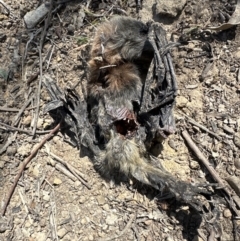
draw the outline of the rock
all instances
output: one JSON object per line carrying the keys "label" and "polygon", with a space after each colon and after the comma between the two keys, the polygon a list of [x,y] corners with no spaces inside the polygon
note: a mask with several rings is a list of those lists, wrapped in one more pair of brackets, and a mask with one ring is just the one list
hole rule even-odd
{"label": "rock", "polygon": [[57,234],[59,238],[63,238],[67,233],[68,231],[64,228],[62,228],[58,230],[57,233]]}
{"label": "rock", "polygon": [[33,118],[29,115],[30,116],[25,117],[22,122],[22,124],[26,126],[30,126],[32,119]]}
{"label": "rock", "polygon": [[177,96],[176,98],[176,102],[177,108],[181,108],[186,107],[187,103],[188,103],[188,99],[186,97],[182,96]]}
{"label": "rock", "polygon": [[239,149],[240,147],[240,131],[238,131],[234,136],[234,143]]}
{"label": "rock", "polygon": [[240,171],[240,159],[238,158],[237,157],[234,161],[234,164],[237,170],[238,168]]}
{"label": "rock", "polygon": [[48,192],[44,190],[42,192],[43,196],[43,200],[48,201],[50,200],[50,196],[49,192]]}
{"label": "rock", "polygon": [[86,199],[82,194],[78,200],[80,204],[81,204],[85,203]]}
{"label": "rock", "polygon": [[88,238],[89,241],[93,241],[94,239],[93,235],[89,235]]}
{"label": "rock", "polygon": [[53,183],[54,185],[58,185],[62,183],[62,180],[56,177],[55,176]]}
{"label": "rock", "polygon": [[203,239],[197,235],[195,235],[193,239],[193,241],[203,241]]}
{"label": "rock", "polygon": [[223,215],[225,218],[229,218],[232,217],[232,213],[231,212],[228,208],[224,209],[223,214]]}
{"label": "rock", "polygon": [[40,164],[39,164],[35,165],[35,166],[32,171],[34,177],[38,177],[40,172],[39,169],[40,168]]}
{"label": "rock", "polygon": [[163,0],[159,0],[157,1],[156,10],[156,14],[159,15],[168,15],[170,17],[174,18],[179,14],[180,14],[186,4],[186,0],[177,0],[179,1],[173,0],[169,0],[167,1]]}
{"label": "rock", "polygon": [[114,225],[118,219],[118,218],[119,217],[114,214],[109,214],[111,215],[107,216],[106,220],[106,224],[109,225]]}
{"label": "rock", "polygon": [[232,176],[227,178],[226,179],[226,180],[229,184],[234,190],[236,193],[236,194],[240,196],[240,188],[239,184],[240,182],[240,178],[238,177]]}
{"label": "rock", "polygon": [[195,170],[200,168],[198,167],[200,167],[198,162],[196,161],[190,161],[190,168],[194,169],[195,169]]}
{"label": "rock", "polygon": [[24,144],[17,149],[18,154],[19,154],[24,157],[28,156],[30,154],[32,147],[32,145],[30,144]]}
{"label": "rock", "polygon": [[42,232],[37,232],[39,233],[35,233],[34,237],[35,239],[33,240],[41,241],[45,241],[46,239],[46,233]]}
{"label": "rock", "polygon": [[105,204],[105,198],[102,196],[98,196],[97,199],[98,204],[101,205]]}
{"label": "rock", "polygon": [[6,151],[7,155],[12,156],[14,156],[17,152],[17,148],[14,146],[9,146]]}

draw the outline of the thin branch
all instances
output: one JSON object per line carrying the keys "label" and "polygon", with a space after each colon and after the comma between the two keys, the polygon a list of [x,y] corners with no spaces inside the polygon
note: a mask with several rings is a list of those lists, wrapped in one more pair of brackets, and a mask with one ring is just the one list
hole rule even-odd
{"label": "thin branch", "polygon": [[37,153],[40,148],[57,132],[60,128],[60,122],[49,134],[45,136],[41,142],[33,149],[31,153],[22,163],[19,171],[9,192],[6,199],[1,212],[1,215],[4,216],[8,205],[15,189],[20,178],[22,174],[22,173],[27,165]]}
{"label": "thin branch", "polygon": [[206,168],[212,176],[215,181],[217,181],[221,188],[225,191],[228,196],[228,198],[226,198],[230,206],[237,216],[240,217],[240,212],[236,208],[233,201],[233,199],[240,208],[240,205],[234,198],[231,194],[228,188],[212,166],[207,159],[196,145],[191,138],[187,131],[188,130],[185,130],[181,132],[185,140],[190,148]]}
{"label": "thin branch", "polygon": [[217,134],[209,130],[209,129],[202,125],[197,122],[188,116],[182,113],[188,120],[188,122],[200,128],[216,138],[220,141],[223,139]]}
{"label": "thin branch", "polygon": [[[33,135],[32,131],[28,130],[26,130],[19,128],[8,125],[4,123],[0,122],[0,129],[3,129],[7,131],[13,130],[11,131],[17,131],[31,135]],[[36,134],[46,134],[50,132],[50,130],[45,130],[47,131],[36,131]],[[4,127],[1,127],[2,126]]]}

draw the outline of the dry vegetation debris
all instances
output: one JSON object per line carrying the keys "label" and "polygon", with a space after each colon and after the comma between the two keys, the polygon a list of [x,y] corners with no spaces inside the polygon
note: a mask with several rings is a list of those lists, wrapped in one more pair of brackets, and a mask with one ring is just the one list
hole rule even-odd
{"label": "dry vegetation debris", "polygon": [[[5,215],[0,217],[0,240],[183,240],[240,240],[239,206],[240,146],[240,33],[238,15],[240,1],[226,0],[213,1],[207,0],[200,1],[184,0],[176,7],[170,0],[168,6],[163,8],[163,2],[150,0],[136,1],[112,0],[98,1],[51,1],[46,4],[48,11],[28,30],[25,25],[27,13],[37,10],[44,2],[24,0],[20,1],[0,0],[0,161],[0,188],[1,210]],[[169,137],[163,144],[155,147],[154,152],[159,154],[159,159],[164,167],[175,176],[185,181],[197,183],[219,183],[221,189],[214,188],[213,202],[204,215],[208,218],[203,219],[201,214],[174,199],[166,199],[153,189],[130,180],[121,180],[114,183],[103,179],[94,169],[88,157],[79,157],[79,152],[68,137],[59,132],[33,156],[33,152],[56,126],[51,117],[43,112],[43,107],[50,99],[42,83],[43,75],[48,74],[61,88],[77,86],[77,90],[81,93],[78,83],[85,80],[88,56],[94,31],[99,24],[115,14],[126,15],[141,19],[146,22],[151,19],[162,23],[171,41],[180,41],[182,45],[172,50],[172,55],[179,87],[175,111],[177,132]],[[17,184],[9,204],[6,201],[14,184]],[[208,162],[205,168],[199,157]],[[214,213],[214,207],[218,207],[218,212]],[[4,208],[8,204],[6,214]]]}

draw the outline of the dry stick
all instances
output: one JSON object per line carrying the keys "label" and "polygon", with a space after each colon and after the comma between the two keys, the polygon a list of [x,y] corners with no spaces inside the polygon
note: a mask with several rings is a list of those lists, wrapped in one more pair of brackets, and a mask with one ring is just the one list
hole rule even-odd
{"label": "dry stick", "polygon": [[40,70],[40,76],[38,88],[37,97],[37,103],[36,114],[34,122],[33,131],[33,136],[34,136],[36,131],[38,118],[39,114],[40,104],[40,96],[42,83],[43,75],[43,68],[42,51],[43,45],[45,38],[48,26],[49,26],[52,15],[51,13],[53,4],[53,0],[50,1],[50,6],[48,15],[46,21],[45,19],[45,24],[41,34],[40,45],[38,48],[39,52],[39,57],[40,61],[39,66]]}
{"label": "dry stick", "polygon": [[[32,131],[25,130],[20,128],[14,127],[1,122],[0,123],[0,129],[3,129],[7,131],[11,130],[13,131],[17,131],[31,135],[32,135]],[[50,132],[50,130],[46,130],[48,131],[36,131],[36,134],[46,134]],[[6,128],[1,127],[1,125],[5,127]]]}
{"label": "dry stick", "polygon": [[18,190],[19,195],[24,207],[29,219],[30,223],[33,224],[32,218],[31,218],[29,210],[25,200],[22,194],[21,190]]}
{"label": "dry stick", "polygon": [[233,197],[232,196],[226,185],[214,169],[210,164],[207,159],[202,153],[196,145],[192,140],[190,136],[187,131],[188,130],[185,130],[181,132],[185,140],[191,149],[195,154],[198,158],[204,165],[210,173],[214,179],[214,180],[218,182],[220,186],[226,193],[229,197],[227,200],[230,206],[238,217],[240,217],[240,213],[239,212],[236,208],[233,202],[233,199],[240,208],[240,203],[238,203],[236,199]]}
{"label": "dry stick", "polygon": [[15,117],[13,121],[13,126],[16,126],[18,124],[20,117],[24,111],[31,102],[33,98],[33,96],[30,98],[29,98],[19,111],[17,115]]}
{"label": "dry stick", "polygon": [[83,174],[78,170],[74,167],[59,157],[53,153],[49,151],[47,151],[50,156],[51,156],[62,164],[68,168],[70,172],[76,176],[78,180],[84,184],[88,189],[91,189],[90,185],[87,182],[83,177]]}
{"label": "dry stick", "polygon": [[136,218],[137,214],[137,211],[136,211],[129,220],[127,224],[123,230],[117,235],[115,235],[112,237],[101,239],[97,240],[100,241],[109,241],[114,240],[121,237],[122,236],[129,230],[127,229],[130,229],[132,224]]}
{"label": "dry stick", "polygon": [[10,10],[9,6],[7,6],[3,0],[0,0],[0,2],[4,7],[7,11],[8,13],[9,15],[11,11]]}
{"label": "dry stick", "polygon": [[35,136],[37,125],[38,118],[40,106],[40,96],[41,92],[42,80],[42,52],[41,48],[39,48],[39,52],[40,64],[40,77],[38,86],[37,95],[37,106],[35,116],[33,127],[33,129],[32,133],[33,137]]}
{"label": "dry stick", "polygon": [[0,111],[11,112],[17,112],[20,110],[16,108],[4,107],[0,107]]}
{"label": "dry stick", "polygon": [[188,120],[188,122],[200,128],[210,134],[215,137],[219,140],[222,140],[222,138],[217,134],[209,130],[209,129],[202,125],[197,122],[188,116],[186,114],[182,113]]}
{"label": "dry stick", "polygon": [[[19,112],[19,109],[17,108],[4,107],[0,107],[0,111],[9,112]],[[31,107],[25,109],[27,110],[31,110],[36,108],[36,106]]]}
{"label": "dry stick", "polygon": [[27,165],[36,154],[41,147],[57,132],[60,128],[60,123],[47,135],[46,135],[44,139],[33,149],[31,153],[22,163],[19,171],[16,177],[15,178],[14,182],[8,194],[1,212],[1,215],[4,216],[6,211],[6,209],[12,196],[12,195],[21,176],[23,171]]}

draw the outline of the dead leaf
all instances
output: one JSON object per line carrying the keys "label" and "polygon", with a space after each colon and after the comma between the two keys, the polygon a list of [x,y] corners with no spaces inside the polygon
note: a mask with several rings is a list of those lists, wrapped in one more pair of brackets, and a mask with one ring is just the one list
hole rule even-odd
{"label": "dead leaf", "polygon": [[236,25],[239,25],[240,23],[240,0],[238,0],[237,3],[236,8],[233,14],[227,23],[225,23],[219,26],[213,27],[208,27],[205,29],[213,30],[217,30],[217,31],[221,30],[225,30],[230,28]]}

